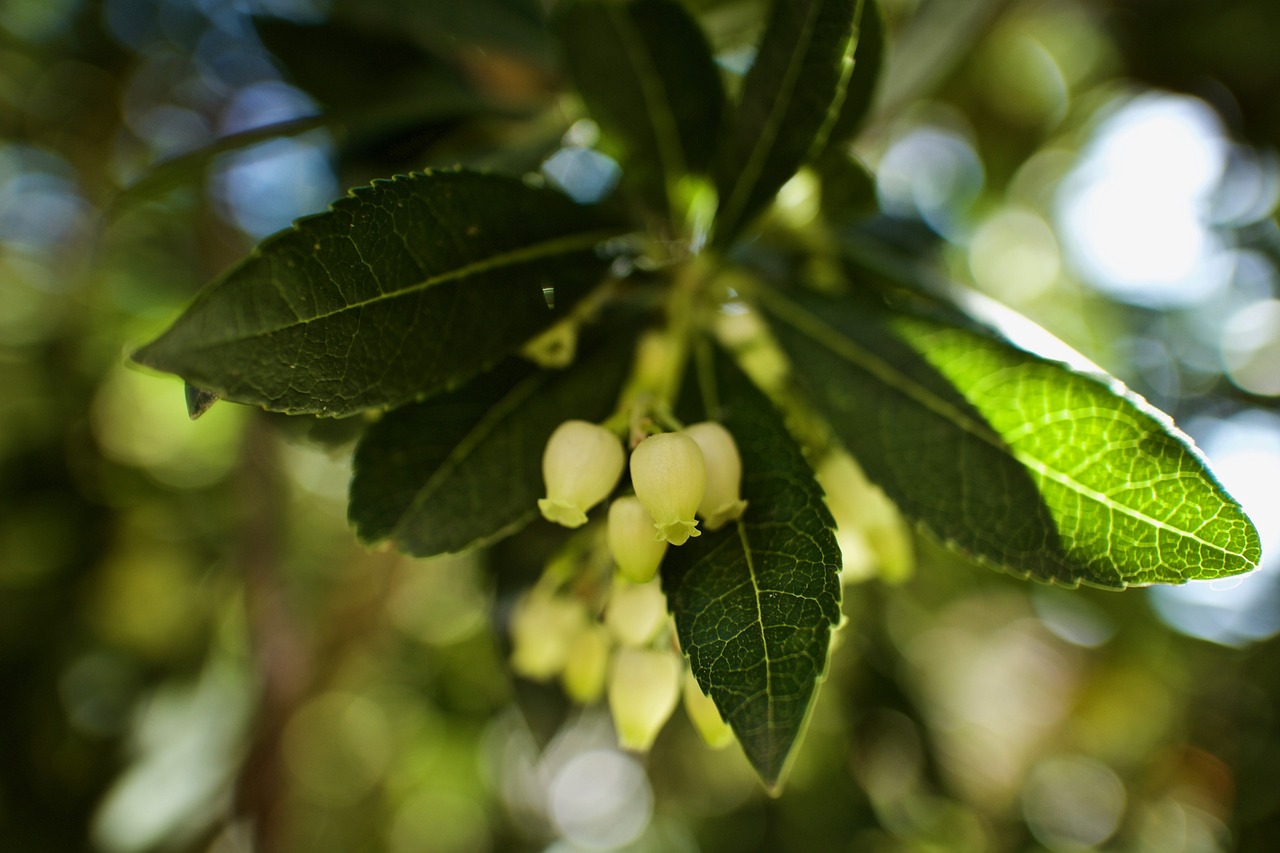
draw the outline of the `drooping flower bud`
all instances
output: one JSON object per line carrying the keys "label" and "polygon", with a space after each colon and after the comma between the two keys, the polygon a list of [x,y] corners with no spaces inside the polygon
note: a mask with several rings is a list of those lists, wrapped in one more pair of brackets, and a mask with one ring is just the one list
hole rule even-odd
{"label": "drooping flower bud", "polygon": [[520,350],[521,355],[541,367],[552,369],[561,369],[572,363],[575,357],[578,337],[578,320],[572,316],[556,323],[540,334],[528,341]]}
{"label": "drooping flower bud", "polygon": [[741,498],[742,462],[732,434],[724,426],[715,422],[703,422],[687,427],[683,432],[695,441],[703,452],[706,470],[706,488],[697,513],[704,518],[706,530],[714,530],[741,516],[747,505]]}
{"label": "drooping flower bud", "polygon": [[609,508],[607,526],[607,543],[619,573],[628,580],[638,583],[647,582],[654,577],[668,546],[665,539],[655,539],[654,522],[642,503],[635,496],[625,496],[614,499]]}
{"label": "drooping flower bud", "polygon": [[686,713],[705,742],[713,749],[721,749],[734,742],[735,736],[731,728],[723,719],[713,700],[703,692],[695,677],[690,672],[686,672],[683,681],[683,701]]}
{"label": "drooping flower bud", "polygon": [[605,624],[615,638],[623,645],[638,647],[647,646],[658,634],[666,622],[668,614],[666,598],[656,580],[641,584],[633,584],[616,577],[610,591],[610,595],[604,617]]}
{"label": "drooping flower bud", "polygon": [[548,496],[538,501],[539,510],[546,519],[570,528],[578,527],[586,522],[586,512],[606,497],[617,484],[626,461],[621,442],[612,432],[596,424],[580,420],[570,420],[563,423],[552,433],[544,451],[542,466]]}
{"label": "drooping flower bud", "polygon": [[815,475],[825,494],[826,502],[837,525],[836,539],[842,553],[842,583],[863,582],[876,576],[887,583],[901,583],[913,573],[915,558],[910,529],[896,507],[880,489],[869,481],[856,461],[846,451],[828,453],[816,468]]}
{"label": "drooping flower bud", "polygon": [[594,624],[579,633],[569,648],[561,676],[561,682],[566,693],[571,700],[580,704],[589,704],[598,700],[604,692],[612,642],[608,631],[602,626]]}
{"label": "drooping flower bud", "polygon": [[608,686],[608,701],[621,747],[636,751],[647,751],[673,712],[679,698],[679,687],[682,665],[677,656],[670,652],[645,649],[620,648],[615,655]]}
{"label": "drooping flower bud", "polygon": [[706,471],[702,451],[693,439],[681,433],[664,433],[645,438],[632,452],[630,463],[632,482],[636,495],[653,519],[657,539],[663,539],[674,545],[684,544],[689,538],[699,536],[695,514],[704,494],[706,483]]}
{"label": "drooping flower bud", "polygon": [[534,680],[545,681],[555,676],[564,668],[572,644],[590,622],[584,604],[576,599],[533,592],[527,595],[516,604],[512,615],[511,630],[513,647],[511,661],[513,670],[523,676]]}

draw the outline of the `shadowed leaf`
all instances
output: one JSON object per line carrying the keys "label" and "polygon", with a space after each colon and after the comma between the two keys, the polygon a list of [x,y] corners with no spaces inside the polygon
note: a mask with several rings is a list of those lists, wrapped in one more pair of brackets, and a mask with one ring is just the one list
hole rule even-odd
{"label": "shadowed leaf", "polygon": [[589,110],[606,135],[605,150],[614,155],[624,166],[624,180],[660,213],[672,208],[668,195],[683,175],[706,170],[717,142],[724,100],[723,87],[704,34],[679,4],[670,0],[638,0],[628,3],[579,0],[556,19],[556,28],[564,48],[566,63]]}
{"label": "shadowed leaf", "polygon": [[603,278],[610,262],[596,246],[622,229],[597,209],[581,206],[552,191],[531,188],[514,179],[464,172],[437,172],[401,177],[354,191],[326,213],[300,220],[293,228],[267,239],[245,260],[207,288],[163,336],[134,355],[139,363],[170,372],[226,399],[290,413],[337,415],[400,404],[451,387],[495,363],[564,315]]}

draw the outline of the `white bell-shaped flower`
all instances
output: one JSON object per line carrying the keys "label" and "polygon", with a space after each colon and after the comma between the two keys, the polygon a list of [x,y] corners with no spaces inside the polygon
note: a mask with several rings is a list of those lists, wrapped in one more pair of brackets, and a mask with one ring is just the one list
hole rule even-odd
{"label": "white bell-shaped flower", "polygon": [[561,424],[551,435],[544,451],[542,467],[548,497],[538,500],[539,510],[546,519],[570,528],[579,527],[587,521],[586,512],[608,496],[620,479],[626,460],[620,440],[610,431],[596,424],[580,420],[570,420]]}
{"label": "white bell-shaped flower", "polygon": [[638,498],[630,495],[614,499],[609,508],[607,526],[607,543],[620,575],[633,582],[643,583],[652,579],[655,575],[668,546],[666,539],[655,539],[654,521]]}
{"label": "white bell-shaped flower", "polygon": [[614,578],[604,616],[604,624],[621,645],[637,647],[647,646],[654,640],[667,622],[668,611],[666,598],[657,579],[641,584],[630,583],[620,578]]}
{"label": "white bell-shaped flower", "polygon": [[640,442],[632,452],[630,463],[631,478],[636,495],[653,519],[657,539],[663,539],[674,545],[684,544],[689,538],[700,535],[695,517],[706,487],[706,471],[702,451],[693,439],[682,433],[664,433],[651,436]]}
{"label": "white bell-shaped flower", "polygon": [[704,519],[706,529],[715,530],[741,516],[748,504],[741,497],[742,463],[733,435],[721,424],[708,421],[689,426],[683,432],[697,443],[703,454],[706,471],[706,487],[697,512]]}
{"label": "white bell-shaped flower", "polygon": [[608,702],[620,743],[625,750],[647,751],[673,712],[679,699],[682,662],[673,652],[648,649],[620,648],[615,654],[608,685]]}
{"label": "white bell-shaped flower", "polygon": [[734,741],[735,736],[731,728],[723,719],[713,700],[703,692],[695,677],[690,672],[686,672],[683,681],[683,702],[686,713],[705,742],[714,749],[724,748]]}

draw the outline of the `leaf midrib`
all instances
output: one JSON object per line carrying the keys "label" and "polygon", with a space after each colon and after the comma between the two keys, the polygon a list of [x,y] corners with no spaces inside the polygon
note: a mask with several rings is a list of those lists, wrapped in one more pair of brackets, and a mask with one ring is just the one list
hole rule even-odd
{"label": "leaf midrib", "polygon": [[738,225],[740,210],[753,190],[779,132],[783,117],[793,101],[794,89],[812,40],[813,31],[825,0],[813,0],[809,6],[809,13],[802,28],[797,50],[792,55],[780,91],[786,95],[776,98],[761,133],[752,149],[741,176],[737,182],[725,208],[732,216],[726,214],[724,218],[732,226]]}
{"label": "leaf midrib", "polygon": [[657,153],[663,177],[663,197],[667,196],[670,181],[684,174],[686,170],[683,141],[680,137],[665,85],[660,81],[646,45],[633,26],[633,21],[620,5],[604,4],[606,14],[617,32],[638,81],[657,147]]}
{"label": "leaf midrib", "polygon": [[382,292],[374,296],[305,318],[299,315],[295,321],[270,327],[259,327],[244,334],[207,340],[197,348],[204,350],[247,341],[317,322],[352,311],[357,311],[382,302],[407,296],[443,284],[500,269],[534,262],[562,254],[570,254],[590,248],[621,233],[624,229],[613,228],[597,230],[561,237],[497,254],[480,261],[474,261],[395,290]]}
{"label": "leaf midrib", "polygon": [[952,422],[962,430],[1012,458],[1028,469],[1093,501],[1109,511],[1116,512],[1198,543],[1226,555],[1248,560],[1247,554],[1229,550],[1221,544],[1205,540],[1192,532],[1178,528],[1110,498],[1106,495],[1082,484],[1065,473],[1052,468],[1036,457],[1008,445],[997,433],[966,415],[886,362],[780,296],[773,294],[767,297],[773,312],[800,332],[807,335],[837,356],[861,368],[910,399]]}
{"label": "leaf midrib", "polygon": [[519,382],[490,407],[472,429],[468,431],[442,461],[436,471],[415,494],[413,500],[392,529],[388,538],[398,540],[411,519],[422,511],[422,507],[439,489],[441,482],[447,479],[475,449],[486,438],[514,411],[526,402],[548,380],[548,373],[539,372]]}
{"label": "leaf midrib", "polygon": [[776,708],[774,700],[774,692],[773,663],[769,649],[768,637],[765,628],[762,600],[763,594],[760,585],[753,552],[748,534],[746,524],[741,520],[737,520],[738,533],[752,586],[754,603],[756,607],[756,621],[761,635],[761,646],[765,667],[766,699],[767,714],[766,719],[766,727],[772,739],[773,732],[777,731]]}
{"label": "leaf midrib", "polygon": [[859,0],[853,18],[854,27],[850,31],[841,52],[841,74],[837,84],[835,95],[832,99],[822,125],[815,136],[806,159],[814,160],[824,151],[837,124],[848,96],[849,87],[856,64],[855,52],[861,37],[861,20],[866,0]]}

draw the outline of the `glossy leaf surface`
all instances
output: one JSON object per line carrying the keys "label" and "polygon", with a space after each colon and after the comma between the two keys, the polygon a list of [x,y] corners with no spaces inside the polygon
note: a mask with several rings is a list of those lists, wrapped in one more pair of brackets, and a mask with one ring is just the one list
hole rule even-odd
{"label": "glossy leaf surface", "polygon": [[597,247],[623,229],[596,209],[580,206],[554,191],[531,188],[514,179],[466,172],[437,172],[401,177],[356,190],[325,213],[298,221],[293,228],[267,239],[245,260],[207,288],[165,334],[133,356],[144,365],[177,374],[198,387],[229,400],[286,412],[343,415],[371,408],[392,406],[451,387],[498,361],[561,317],[602,279],[610,262]]}

